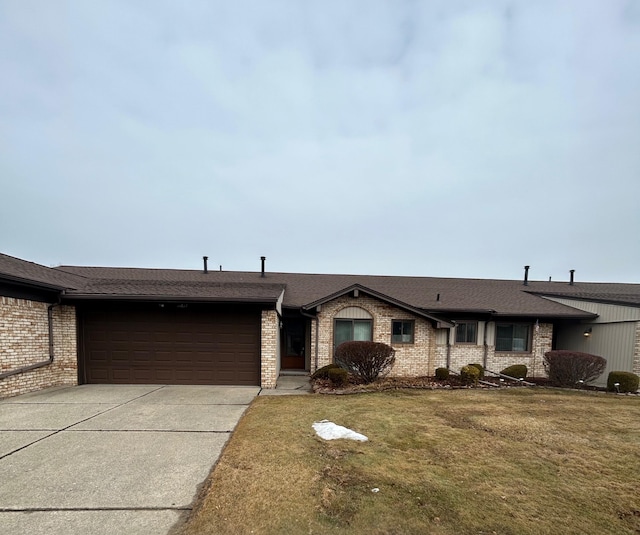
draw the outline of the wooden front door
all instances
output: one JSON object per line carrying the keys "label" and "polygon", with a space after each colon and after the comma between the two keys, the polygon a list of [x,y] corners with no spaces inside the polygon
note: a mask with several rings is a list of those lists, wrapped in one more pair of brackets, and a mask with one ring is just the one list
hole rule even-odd
{"label": "wooden front door", "polygon": [[305,343],[306,335],[305,328],[306,322],[304,318],[283,318],[283,326],[281,354],[281,369],[296,370],[305,370]]}

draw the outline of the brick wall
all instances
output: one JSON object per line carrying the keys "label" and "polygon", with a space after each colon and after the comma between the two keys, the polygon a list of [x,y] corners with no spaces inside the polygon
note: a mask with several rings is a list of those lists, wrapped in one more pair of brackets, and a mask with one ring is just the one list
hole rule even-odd
{"label": "brick wall", "polygon": [[261,322],[261,384],[262,388],[275,388],[277,379],[279,374],[279,350],[280,346],[279,333],[279,319],[276,310],[263,310]]}
{"label": "brick wall", "polygon": [[[7,297],[0,297],[0,373],[48,360],[49,356],[48,304],[39,302]],[[71,306],[57,306],[53,309],[54,359],[52,364],[34,370],[0,379],[0,398],[13,396],[52,386],[69,385],[77,385],[77,360],[76,321],[75,308]]]}
{"label": "brick wall", "polygon": [[[488,345],[486,350],[487,356],[486,368],[498,372],[507,367],[516,364],[525,364],[528,369],[528,375],[532,377],[542,377],[546,376],[543,364],[544,353],[552,349],[552,342],[553,324],[540,323],[538,330],[532,324],[532,351],[523,353],[509,352],[496,352],[494,344]],[[459,371],[461,367],[471,363],[483,363],[485,348],[481,339],[478,345],[466,344],[453,344],[450,348],[450,369],[455,372]],[[446,367],[446,344],[438,344],[436,350],[436,367]],[[489,330],[495,329],[495,325],[489,322]],[[493,340],[493,336],[489,336],[488,340]],[[442,337],[444,341],[447,337]]]}
{"label": "brick wall", "polygon": [[[380,342],[390,345],[396,350],[396,362],[390,375],[399,376],[410,376],[433,375],[435,358],[435,331],[430,322],[425,319],[383,302],[361,294],[358,298],[343,296],[322,305],[321,311],[318,315],[319,330],[318,351],[318,367],[324,366],[333,361],[334,344],[334,319],[341,310],[347,307],[360,307],[373,316],[373,341]],[[415,320],[414,344],[391,344],[392,320]],[[315,322],[312,322],[312,344],[315,340]],[[313,355],[312,362],[312,372],[316,369]]]}

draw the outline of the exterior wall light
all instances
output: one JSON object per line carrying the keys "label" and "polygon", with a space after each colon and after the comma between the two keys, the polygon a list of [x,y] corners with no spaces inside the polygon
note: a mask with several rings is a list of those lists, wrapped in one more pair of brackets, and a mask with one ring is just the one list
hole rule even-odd
{"label": "exterior wall light", "polygon": [[592,329],[591,327],[587,327],[589,328],[585,329],[584,333],[583,333],[586,338],[590,337],[592,333]]}

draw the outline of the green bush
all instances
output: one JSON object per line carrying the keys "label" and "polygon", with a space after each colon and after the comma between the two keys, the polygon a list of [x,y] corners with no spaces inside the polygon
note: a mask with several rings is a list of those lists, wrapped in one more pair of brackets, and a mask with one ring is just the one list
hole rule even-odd
{"label": "green bush", "polygon": [[389,373],[395,362],[395,350],[390,346],[384,343],[368,341],[349,341],[341,344],[336,348],[335,355],[335,360],[340,366],[359,378],[365,383],[370,383],[381,377]]}
{"label": "green bush", "polygon": [[318,369],[312,374],[311,378],[312,380],[319,379],[330,379],[329,374],[330,370],[335,369],[342,369],[337,363],[332,363]]}
{"label": "green bush", "polygon": [[339,367],[335,367],[328,370],[328,378],[334,386],[339,387],[345,386],[348,382],[348,372],[344,369]]}
{"label": "green bush", "polygon": [[[640,383],[640,377],[634,373],[623,371],[611,371],[608,376],[607,383],[607,389],[610,391],[616,391],[622,393],[630,392],[634,393],[638,390]],[[615,383],[619,383],[616,390]]]}
{"label": "green bush", "polygon": [[471,366],[476,367],[479,371],[479,377],[477,378],[482,379],[484,376],[485,370],[483,365],[479,363],[470,363],[469,366]]}
{"label": "green bush", "polygon": [[450,373],[448,369],[449,368],[440,367],[435,370],[435,378],[438,380],[447,380],[449,377]]}
{"label": "green bush", "polygon": [[460,375],[462,381],[467,384],[477,384],[480,377],[480,372],[478,368],[472,365],[468,365],[461,368]]}
{"label": "green bush", "polygon": [[526,378],[528,370],[526,365],[522,364],[515,364],[504,369],[499,373],[518,379],[522,379]]}

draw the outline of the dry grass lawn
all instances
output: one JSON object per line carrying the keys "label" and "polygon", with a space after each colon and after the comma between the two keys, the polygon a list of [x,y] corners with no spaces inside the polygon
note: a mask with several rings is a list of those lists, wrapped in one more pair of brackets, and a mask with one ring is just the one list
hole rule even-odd
{"label": "dry grass lawn", "polygon": [[[259,397],[251,406],[232,437],[183,533],[188,534],[311,534],[356,533],[379,534],[640,534],[640,398],[607,394],[518,388],[498,391],[461,390],[449,391],[393,391],[345,396],[303,396]],[[369,441],[362,443],[344,440],[324,441],[316,436],[311,424],[325,418],[369,436]]]}

